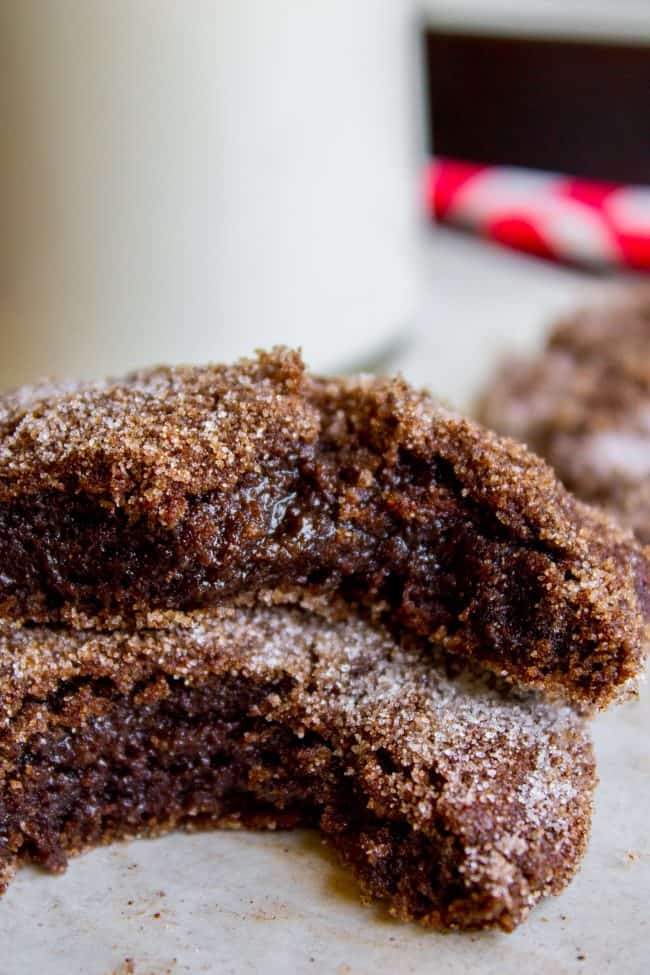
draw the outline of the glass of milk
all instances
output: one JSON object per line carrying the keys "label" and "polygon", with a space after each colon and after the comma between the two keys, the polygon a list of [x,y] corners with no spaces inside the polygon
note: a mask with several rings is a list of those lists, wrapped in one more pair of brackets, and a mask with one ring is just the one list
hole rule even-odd
{"label": "glass of milk", "polygon": [[97,376],[156,362],[197,362],[229,359],[278,342],[302,346],[309,362],[320,370],[359,364],[406,333],[414,310],[414,256],[418,236],[417,36],[407,0],[5,0],[0,13],[0,45],[6,83],[0,96],[11,134],[0,172],[0,197],[6,218],[0,250],[0,325],[3,339],[0,384],[4,388],[44,375]]}

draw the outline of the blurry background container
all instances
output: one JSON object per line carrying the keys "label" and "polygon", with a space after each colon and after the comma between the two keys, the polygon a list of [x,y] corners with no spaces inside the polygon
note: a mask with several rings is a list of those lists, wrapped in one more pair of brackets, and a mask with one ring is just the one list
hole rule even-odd
{"label": "blurry background container", "polygon": [[[477,235],[438,225],[428,234],[423,256],[423,278],[426,282],[418,309],[419,335],[396,364],[415,382],[430,385],[437,394],[464,408],[469,408],[474,394],[500,359],[515,349],[525,354],[541,344],[547,323],[579,303],[590,301],[608,279],[636,282],[637,276],[613,267],[598,275],[500,248]],[[484,37],[488,45],[491,38],[534,38],[551,42],[593,40],[608,43],[650,44],[650,0],[476,0],[420,0],[424,29],[433,32]],[[498,84],[494,76],[478,80],[475,64],[467,73],[459,65],[449,82],[458,85],[454,95],[463,111],[468,158],[487,160],[477,152],[482,135],[493,136],[480,109]],[[526,117],[528,109],[522,96],[518,114],[513,112],[508,142],[523,141],[520,137],[533,126],[544,141],[557,128],[563,107],[557,103]],[[581,92],[590,118],[578,127],[582,138],[597,130],[602,106],[597,94],[600,87],[583,75],[573,81],[577,89],[566,93],[572,103]],[[500,108],[531,85],[532,66],[524,64],[496,105]],[[628,143],[639,144],[639,134],[648,146],[648,112],[644,110],[625,133]],[[610,150],[621,151],[621,143],[611,144],[620,131],[599,125],[603,161]],[[432,90],[433,150],[453,152],[458,147],[436,145],[436,98],[440,93]],[[566,153],[565,167],[571,167],[570,146],[553,147]],[[539,167],[542,161],[531,157],[518,163]],[[548,73],[555,72],[554,51],[549,52]],[[488,160],[493,163],[513,162],[497,156]],[[622,104],[619,121],[630,116]],[[648,92],[642,89],[638,94],[648,102]],[[538,83],[542,90],[546,82],[542,77]],[[628,157],[638,165],[639,156]]]}
{"label": "blurry background container", "polygon": [[441,28],[500,35],[537,36],[556,39],[585,37],[591,39],[641,41],[649,36],[650,25],[650,10],[647,0],[619,0],[615,4],[608,0],[519,0],[419,0],[419,7],[429,24]]}
{"label": "blurry background container", "polygon": [[406,0],[50,0],[3,0],[0,11],[3,133],[0,194],[4,210],[0,270],[1,386],[14,385],[44,374],[93,376],[156,361],[197,361],[228,358],[277,342],[302,345],[310,362],[321,369],[353,364],[390,343],[410,325],[414,300],[414,249],[417,236],[418,112],[418,40]]}

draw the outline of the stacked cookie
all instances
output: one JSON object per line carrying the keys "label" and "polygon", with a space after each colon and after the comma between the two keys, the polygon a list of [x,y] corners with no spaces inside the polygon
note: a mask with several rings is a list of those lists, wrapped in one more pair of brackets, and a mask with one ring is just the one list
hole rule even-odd
{"label": "stacked cookie", "polygon": [[1,400],[0,424],[0,884],[25,859],[59,870],[69,854],[114,837],[154,833],[180,825],[316,826],[354,872],[364,895],[384,899],[395,915],[437,927],[514,927],[542,895],[560,889],[573,874],[586,844],[594,782],[593,758],[582,716],[631,692],[645,655],[649,611],[647,558],[632,536],[571,496],[543,462],[512,441],[499,438],[394,379],[322,380],[307,374],[297,353],[278,350],[232,367],[149,370],[117,382],[21,390]]}

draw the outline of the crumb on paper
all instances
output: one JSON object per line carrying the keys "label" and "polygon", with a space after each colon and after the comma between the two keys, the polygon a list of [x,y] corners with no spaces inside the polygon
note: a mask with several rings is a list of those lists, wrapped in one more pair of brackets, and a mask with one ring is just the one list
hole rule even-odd
{"label": "crumb on paper", "polygon": [[135,964],[133,959],[128,957],[124,959],[123,964],[118,967],[111,972],[110,975],[134,975],[135,971]]}
{"label": "crumb on paper", "polygon": [[170,962],[162,963],[155,963],[153,968],[148,962],[146,967],[137,972],[135,960],[128,956],[118,968],[112,970],[108,975],[173,975],[175,969],[177,964],[177,959],[173,958]]}

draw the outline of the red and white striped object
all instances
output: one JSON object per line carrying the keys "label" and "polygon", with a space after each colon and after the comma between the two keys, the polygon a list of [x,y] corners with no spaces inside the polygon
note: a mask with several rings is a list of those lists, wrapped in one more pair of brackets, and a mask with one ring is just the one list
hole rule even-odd
{"label": "red and white striped object", "polygon": [[512,167],[491,166],[438,157],[431,162],[426,173],[426,200],[430,213],[438,220],[470,228],[502,244],[553,260],[592,265],[612,264],[650,271],[650,186],[635,186],[581,180],[566,176]]}

